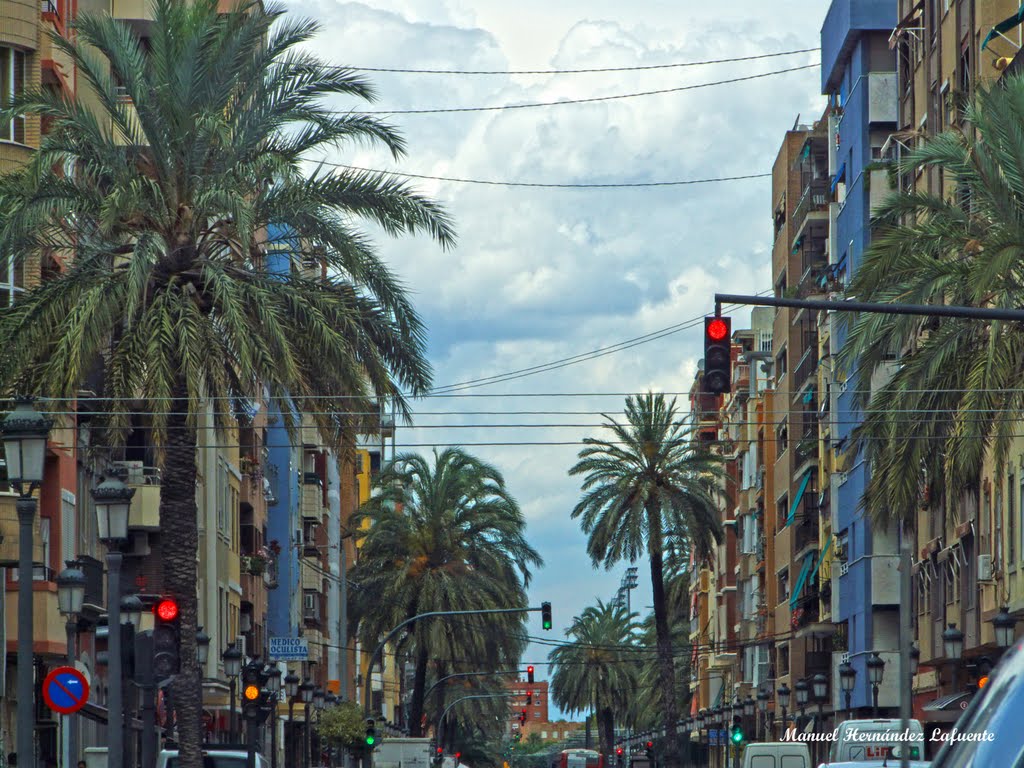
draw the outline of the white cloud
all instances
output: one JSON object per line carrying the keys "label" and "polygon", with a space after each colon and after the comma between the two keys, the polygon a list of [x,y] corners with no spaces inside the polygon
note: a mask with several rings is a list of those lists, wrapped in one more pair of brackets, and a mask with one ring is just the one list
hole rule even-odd
{"label": "white cloud", "polygon": [[[412,290],[430,329],[430,346],[438,384],[448,384],[543,364],[681,323],[711,311],[715,291],[755,293],[770,287],[771,208],[769,179],[650,189],[545,190],[415,181],[415,187],[445,203],[458,225],[459,247],[447,254],[425,240],[381,241],[381,250]],[[695,179],[769,172],[784,133],[799,113],[806,122],[822,112],[817,68],[741,83],[629,99],[531,109],[390,117],[408,139],[409,156],[396,165],[382,152],[355,147],[334,156],[334,161],[438,176],[531,182],[598,183]],[[751,0],[724,3],[519,0],[379,0],[373,3],[289,0],[296,13],[315,13],[325,28],[312,48],[335,64],[418,69],[543,69],[659,65],[817,46],[826,3],[798,0],[780,6]],[[588,362],[471,391],[493,397],[437,398],[418,403],[417,429],[401,431],[405,443],[505,443],[571,441],[599,432],[600,412],[621,413],[622,397],[574,396],[516,397],[527,393],[687,392],[701,351],[696,328]],[[578,447],[497,445],[471,448],[502,468],[529,521],[529,534],[548,562],[530,589],[535,599],[553,601],[557,628],[563,627],[595,597],[613,597],[626,563],[608,573],[592,571],[582,532],[568,516],[579,495],[579,479],[566,476]],[[813,63],[816,53],[713,66],[579,75],[455,76],[371,73],[382,110],[483,106],[600,97],[698,84]],[[642,586],[632,605],[650,604],[645,564],[641,564]],[[506,428],[502,424],[584,424],[588,427]],[[545,650],[535,646],[530,661],[541,661]],[[737,311],[737,327],[749,315]],[[511,413],[553,411],[551,415]]]}

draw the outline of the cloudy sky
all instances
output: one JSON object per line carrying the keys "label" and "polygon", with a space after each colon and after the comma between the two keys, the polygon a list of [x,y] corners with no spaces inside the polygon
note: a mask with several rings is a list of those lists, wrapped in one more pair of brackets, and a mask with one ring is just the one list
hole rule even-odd
{"label": "cloudy sky", "polygon": [[[572,364],[433,397],[417,403],[416,428],[400,430],[399,445],[462,444],[500,467],[528,517],[528,535],[547,563],[530,584],[531,600],[553,602],[557,638],[571,619],[596,598],[611,599],[628,564],[595,572],[586,554],[584,536],[569,514],[579,495],[579,480],[567,476],[579,445],[552,445],[599,434],[600,413],[622,411],[623,393],[647,390],[688,392],[700,353],[700,330],[688,327],[596,358],[584,354],[697,319],[711,310],[714,291],[753,293],[770,288],[771,207],[769,178],[657,187],[548,189],[416,180],[415,187],[445,204],[457,224],[459,247],[445,253],[424,238],[389,241],[380,234],[381,250],[407,283],[430,329],[430,353],[439,386],[481,379],[580,356]],[[372,4],[339,0],[287,0],[293,12],[317,18],[323,26],[313,48],[328,62],[359,68],[501,71],[501,76],[367,72],[380,93],[376,104],[340,103],[338,108],[383,111],[408,139],[409,156],[395,164],[385,152],[353,146],[327,156],[333,162],[435,177],[554,184],[603,184],[678,181],[768,173],[786,129],[820,116],[823,106],[817,67],[705,88],[579,104],[437,114],[399,114],[404,110],[448,109],[587,99],[691,86],[818,63],[817,52],[701,66],[580,74],[515,75],[517,71],[624,68],[737,58],[816,47],[828,3],[820,0],[702,2],[670,0],[375,0]],[[650,606],[649,574],[643,561],[633,608]],[[544,662],[547,648],[533,645],[527,661]],[[734,327],[742,327],[750,315],[737,312]],[[543,635],[535,615],[529,632]]]}

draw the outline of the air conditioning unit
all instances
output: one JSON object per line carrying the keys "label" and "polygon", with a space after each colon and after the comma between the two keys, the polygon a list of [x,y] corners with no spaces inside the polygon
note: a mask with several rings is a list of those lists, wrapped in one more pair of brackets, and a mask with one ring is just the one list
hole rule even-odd
{"label": "air conditioning unit", "polygon": [[978,556],[977,568],[978,578],[979,581],[989,581],[993,579],[993,559],[991,554],[983,554]]}

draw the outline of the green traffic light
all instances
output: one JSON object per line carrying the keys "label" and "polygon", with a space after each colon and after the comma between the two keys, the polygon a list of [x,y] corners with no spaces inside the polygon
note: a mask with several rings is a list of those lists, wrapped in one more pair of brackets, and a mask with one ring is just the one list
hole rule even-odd
{"label": "green traffic light", "polygon": [[737,728],[732,731],[731,738],[733,744],[738,744],[742,743],[743,739],[743,734],[741,730]]}
{"label": "green traffic light", "polygon": [[375,744],[375,737],[371,735],[366,736],[366,743],[371,746]]}

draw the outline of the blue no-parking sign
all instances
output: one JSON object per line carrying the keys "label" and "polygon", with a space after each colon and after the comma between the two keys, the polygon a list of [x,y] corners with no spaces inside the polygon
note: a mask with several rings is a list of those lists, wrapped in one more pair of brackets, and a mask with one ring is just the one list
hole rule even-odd
{"label": "blue no-parking sign", "polygon": [[89,683],[81,672],[73,667],[63,666],[52,670],[45,679],[43,685],[43,697],[45,702],[50,709],[61,714],[72,714],[83,708],[88,700],[89,694]]}

